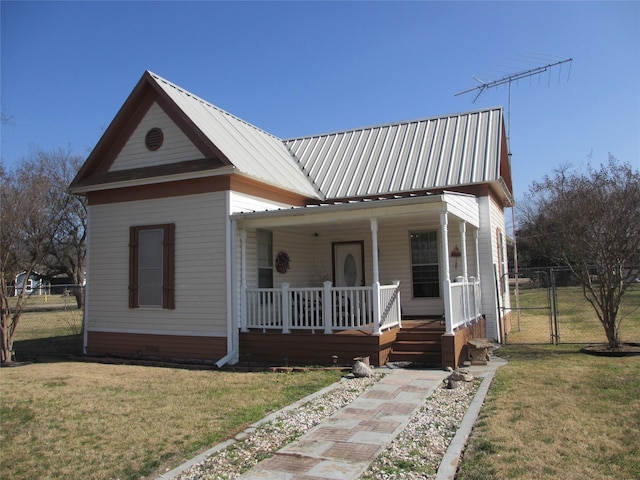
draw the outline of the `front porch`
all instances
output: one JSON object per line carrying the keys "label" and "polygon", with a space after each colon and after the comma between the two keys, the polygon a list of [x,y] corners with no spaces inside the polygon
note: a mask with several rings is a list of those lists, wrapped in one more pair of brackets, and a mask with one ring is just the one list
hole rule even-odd
{"label": "front porch", "polygon": [[[479,278],[478,207],[473,197],[461,194],[444,193],[439,195],[411,196],[298,209],[232,214],[236,264],[234,284],[238,286],[236,300],[239,361],[246,362],[305,364],[350,364],[355,357],[368,356],[373,365],[385,364],[398,346],[398,334],[403,337],[409,334],[402,321],[431,317],[437,319],[438,351],[413,352],[439,360],[428,363],[457,366],[462,352],[448,352],[458,336],[482,319],[481,282]],[[291,269],[275,270],[269,252],[284,254],[291,259]],[[259,288],[258,284],[266,278],[273,280],[274,288]],[[450,221],[457,228],[449,230]]]}
{"label": "front porch", "polygon": [[400,284],[363,287],[333,287],[331,282],[325,282],[323,288],[293,288],[286,283],[277,289],[246,289],[244,297],[244,312],[239,340],[241,361],[285,365],[349,365],[357,357],[369,357],[371,365],[381,366],[390,361],[409,362],[432,366],[451,366],[456,368],[467,358],[463,349],[468,339],[485,335],[485,326],[479,310],[479,281],[471,279],[467,281],[461,280],[449,285],[452,308],[451,315],[434,318],[402,320]]}

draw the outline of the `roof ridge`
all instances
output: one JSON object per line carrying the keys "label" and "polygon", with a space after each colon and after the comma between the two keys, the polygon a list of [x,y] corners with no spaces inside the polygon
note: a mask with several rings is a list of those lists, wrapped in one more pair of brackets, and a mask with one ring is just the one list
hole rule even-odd
{"label": "roof ridge", "polygon": [[326,137],[342,134],[388,127],[398,126],[422,122],[449,118],[497,110],[504,111],[503,107],[498,105],[499,106],[488,107],[480,109],[443,115],[439,115],[415,119],[399,121],[368,126],[352,128],[319,134],[314,134],[288,138],[280,140],[286,143],[290,142],[313,138]]}
{"label": "roof ridge", "polygon": [[154,80],[165,83],[167,85],[188,96],[210,108],[218,111],[223,114],[256,130],[277,140],[282,142],[282,139],[271,133],[266,131],[243,119],[209,102],[176,84],[149,70],[145,70]]}

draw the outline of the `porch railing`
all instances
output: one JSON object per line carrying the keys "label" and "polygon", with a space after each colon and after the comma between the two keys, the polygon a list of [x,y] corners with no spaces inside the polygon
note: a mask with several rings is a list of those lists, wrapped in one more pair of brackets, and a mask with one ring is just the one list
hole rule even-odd
{"label": "porch railing", "polygon": [[400,303],[399,284],[394,285],[353,287],[333,287],[331,282],[325,282],[324,287],[293,288],[288,284],[283,284],[281,288],[260,289],[256,288],[245,288],[244,311],[242,318],[243,331],[249,328],[268,329],[278,329],[288,334],[292,329],[301,330],[321,331],[325,333],[331,333],[336,330],[362,330],[377,334],[384,330],[400,324]]}
{"label": "porch railing", "polygon": [[452,312],[451,313],[451,331],[458,327],[469,324],[481,315],[480,300],[480,281],[470,276],[469,281],[454,282],[450,284]]}

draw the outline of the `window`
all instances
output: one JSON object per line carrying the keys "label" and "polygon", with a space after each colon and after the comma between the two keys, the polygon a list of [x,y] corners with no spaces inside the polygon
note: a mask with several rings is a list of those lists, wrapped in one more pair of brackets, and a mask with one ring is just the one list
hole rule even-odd
{"label": "window", "polygon": [[174,224],[130,227],[129,300],[129,308],[152,307],[175,309],[174,294],[174,248],[175,228]]}
{"label": "window", "polygon": [[438,257],[437,236],[436,232],[411,233],[411,252],[412,274],[413,297],[439,297],[439,270]]}
{"label": "window", "polygon": [[273,243],[272,232],[263,230],[257,230],[257,249],[258,271],[258,288],[273,288]]}

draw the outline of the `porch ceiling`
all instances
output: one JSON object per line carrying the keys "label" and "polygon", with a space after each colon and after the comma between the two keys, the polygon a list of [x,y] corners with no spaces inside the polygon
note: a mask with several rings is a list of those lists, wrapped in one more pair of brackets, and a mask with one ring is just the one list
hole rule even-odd
{"label": "porch ceiling", "polygon": [[478,204],[475,197],[467,194],[445,192],[440,194],[428,194],[387,198],[367,199],[322,205],[291,208],[258,212],[233,213],[231,219],[237,221],[239,226],[255,228],[294,227],[307,227],[344,222],[349,222],[348,225],[353,226],[359,223],[368,224],[370,219],[375,218],[386,223],[403,223],[412,219],[438,216],[442,213],[447,212],[453,217],[466,222],[477,228],[479,224]]}

